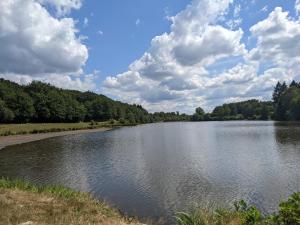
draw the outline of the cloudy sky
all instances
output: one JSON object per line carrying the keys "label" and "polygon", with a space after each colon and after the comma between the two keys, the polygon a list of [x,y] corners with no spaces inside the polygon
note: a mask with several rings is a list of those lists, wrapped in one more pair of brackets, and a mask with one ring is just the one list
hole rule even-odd
{"label": "cloudy sky", "polygon": [[150,111],[177,111],[191,113],[195,107],[201,106],[208,111],[218,104],[255,98],[269,100],[276,81],[290,81],[294,79],[300,82],[300,0],[163,0],[112,0],[106,1],[84,0],[0,0],[0,77],[25,84],[33,80],[40,80],[64,88],[82,90],[91,90],[125,102],[141,104]]}

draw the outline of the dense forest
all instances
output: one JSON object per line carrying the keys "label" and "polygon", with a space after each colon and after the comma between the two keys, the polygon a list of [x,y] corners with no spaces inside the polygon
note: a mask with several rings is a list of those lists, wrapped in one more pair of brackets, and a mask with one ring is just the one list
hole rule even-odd
{"label": "dense forest", "polygon": [[105,96],[90,92],[82,92],[78,91],[61,89],[41,82],[35,81],[27,85],[21,85],[4,79],[0,79],[0,123],[17,123],[40,122],[46,123],[63,122],[96,121],[118,120],[122,123],[127,124],[150,123],[164,121],[191,121],[244,120],[268,120],[270,119],[283,121],[292,120],[300,120],[300,83],[293,81],[289,86],[284,82],[282,83],[278,82],[274,89],[273,96],[273,101],[261,101],[253,99],[247,101],[225,104],[218,106],[210,113],[205,113],[201,107],[197,108],[195,114],[191,116],[174,112],[164,113],[166,112],[150,113],[140,105],[132,105],[113,100]]}
{"label": "dense forest", "polygon": [[197,108],[195,113],[192,117],[193,121],[235,120],[267,120],[271,119],[281,121],[293,121],[300,120],[300,83],[293,81],[289,86],[284,82],[282,83],[278,82],[274,89],[273,96],[273,101],[261,101],[253,99],[251,100],[240,102],[225,104],[221,106],[217,106],[211,113],[205,113],[201,107]]}
{"label": "dense forest", "polygon": [[179,121],[188,120],[191,118],[184,114],[174,113],[165,113],[161,112],[152,114],[147,112],[141,105],[132,105],[113,100],[105,96],[90,92],[83,92],[71,90],[64,90],[41,82],[35,81],[27,85],[20,85],[4,79],[0,79],[0,123],[16,123],[39,122],[47,123],[58,122],[68,122],[89,121],[93,120],[98,121],[104,121],[114,119],[126,124],[146,123],[162,121]]}
{"label": "dense forest", "polygon": [[271,119],[274,112],[273,102],[269,101],[265,102],[253,99],[251,100],[240,102],[224,104],[222,106],[218,106],[210,113],[205,113],[201,108],[197,108],[195,113],[192,118],[194,121],[209,120],[215,121],[226,120],[267,120]]}

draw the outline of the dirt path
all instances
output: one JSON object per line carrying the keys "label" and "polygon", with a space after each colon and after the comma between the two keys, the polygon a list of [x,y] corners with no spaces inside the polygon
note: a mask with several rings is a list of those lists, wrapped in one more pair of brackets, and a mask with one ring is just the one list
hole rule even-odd
{"label": "dirt path", "polygon": [[22,135],[4,136],[0,136],[0,150],[5,147],[12,145],[14,145],[26,143],[34,141],[36,141],[49,138],[54,137],[69,135],[85,133],[91,133],[104,131],[111,130],[111,128],[100,128],[96,129],[80,130],[72,131],[54,132],[48,133],[34,134]]}

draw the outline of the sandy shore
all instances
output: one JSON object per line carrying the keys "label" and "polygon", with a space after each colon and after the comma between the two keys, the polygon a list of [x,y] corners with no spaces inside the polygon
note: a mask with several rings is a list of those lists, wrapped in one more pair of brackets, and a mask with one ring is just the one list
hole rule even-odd
{"label": "sandy shore", "polygon": [[33,134],[24,135],[4,136],[0,136],[0,149],[1,149],[8,146],[13,145],[21,144],[31,142],[49,138],[61,136],[77,134],[86,133],[91,133],[104,131],[111,130],[111,128],[100,128],[96,129],[92,129],[82,130],[71,131],[53,132],[49,133]]}

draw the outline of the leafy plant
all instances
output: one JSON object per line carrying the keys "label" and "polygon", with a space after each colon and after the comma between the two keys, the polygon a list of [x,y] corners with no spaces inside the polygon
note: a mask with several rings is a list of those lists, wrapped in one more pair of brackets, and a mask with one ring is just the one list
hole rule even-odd
{"label": "leafy plant", "polygon": [[[179,212],[175,217],[177,221],[177,225],[197,225],[191,215],[188,214],[183,212]],[[198,224],[201,225],[203,224]]]}
{"label": "leafy plant", "polygon": [[288,200],[280,203],[278,212],[268,216],[264,216],[255,206],[250,206],[243,200],[234,203],[234,210],[222,209],[218,209],[213,212],[206,210],[197,209],[193,214],[189,214],[181,212],[176,214],[177,225],[300,225],[300,192],[293,194]]}
{"label": "leafy plant", "polygon": [[300,223],[300,192],[296,193],[294,193],[287,201],[283,202],[281,202],[279,206],[279,210],[278,214],[272,216],[272,222],[277,225],[299,225]]}
{"label": "leafy plant", "polygon": [[256,225],[261,223],[263,219],[263,217],[260,211],[254,206],[248,206],[246,202],[243,200],[239,201],[241,202],[235,202],[234,205],[236,211],[239,212],[242,222],[242,224],[247,225]]}

